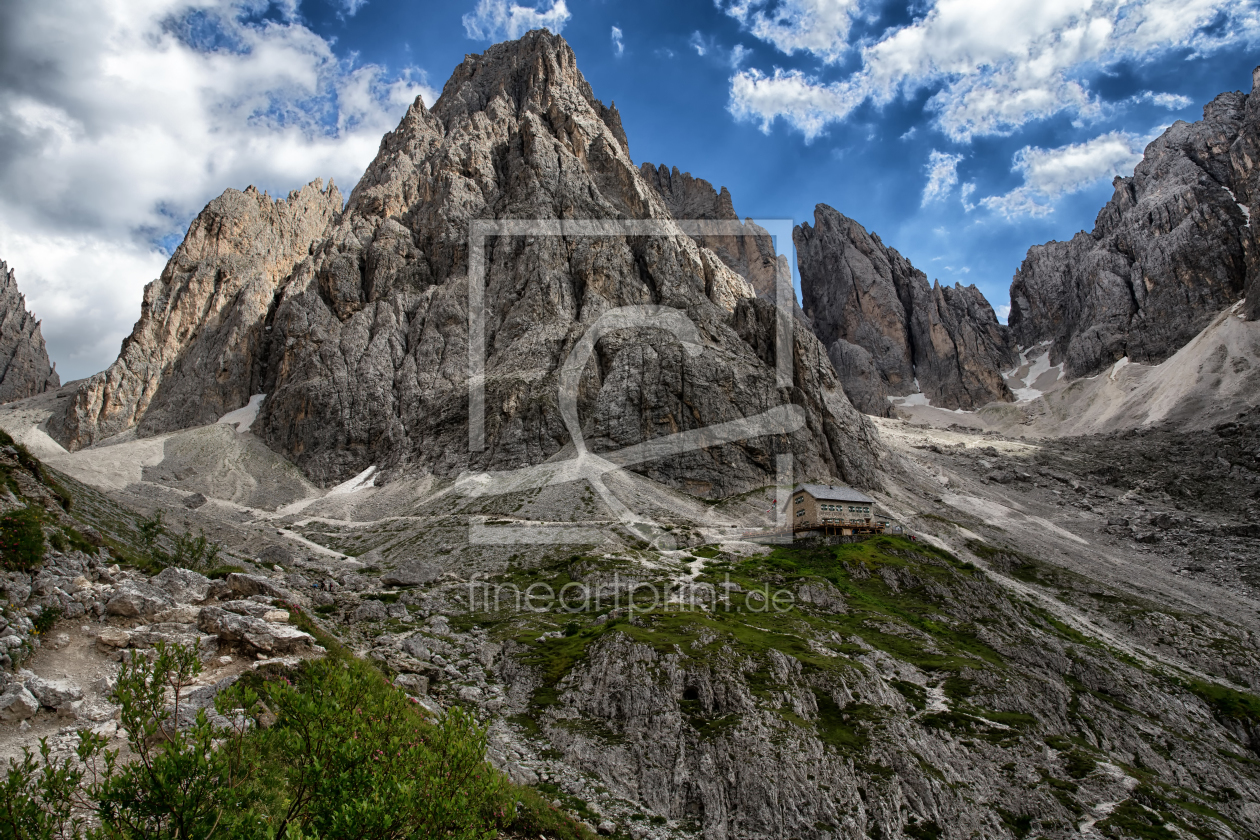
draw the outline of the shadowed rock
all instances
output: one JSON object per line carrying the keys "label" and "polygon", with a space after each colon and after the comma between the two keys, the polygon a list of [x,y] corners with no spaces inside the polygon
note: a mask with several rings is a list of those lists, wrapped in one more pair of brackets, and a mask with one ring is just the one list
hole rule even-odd
{"label": "shadowed rock", "polygon": [[825,344],[850,399],[864,412],[887,417],[891,412],[887,395],[907,395],[921,390],[936,406],[949,409],[973,409],[995,401],[1013,401],[1000,371],[1013,367],[1017,356],[1008,331],[999,323],[991,307],[976,287],[928,285],[926,276],[895,250],[885,246],[879,237],[825,204],[816,206],[814,226],[805,223],[794,228],[804,305],[819,338]]}
{"label": "shadowed rock", "polygon": [[36,395],[60,387],[60,379],[49,359],[38,321],[26,309],[23,295],[18,290],[15,273],[0,259],[0,404]]}
{"label": "shadowed rock", "polygon": [[1132,177],[1114,179],[1115,194],[1099,213],[1092,233],[1081,232],[1067,242],[1055,241],[1032,247],[1012,283],[1009,325],[1021,347],[1052,340],[1051,363],[1065,363],[1069,376],[1093,375],[1122,358],[1151,364],[1164,361],[1205,328],[1219,311],[1247,294],[1246,314],[1253,319],[1260,315],[1260,264],[1250,213],[1260,208],[1260,98],[1233,91],[1219,95],[1204,108],[1204,119],[1194,123],[1176,122],[1148,146]]}

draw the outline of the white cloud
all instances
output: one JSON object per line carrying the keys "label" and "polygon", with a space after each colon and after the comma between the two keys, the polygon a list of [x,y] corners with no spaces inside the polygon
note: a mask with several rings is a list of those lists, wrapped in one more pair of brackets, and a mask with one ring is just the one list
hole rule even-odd
{"label": "white cloud", "polygon": [[1058,198],[1119,174],[1131,174],[1134,166],[1142,159],[1142,150],[1136,145],[1139,139],[1130,134],[1116,131],[1105,134],[1085,142],[1047,150],[1034,147],[1025,147],[1015,154],[1013,170],[1023,173],[1025,183],[1006,195],[985,197],[980,204],[1009,218],[1026,215],[1041,216],[1053,211],[1053,202]]}
{"label": "white cloud", "polygon": [[1168,93],[1157,93],[1148,90],[1134,96],[1129,99],[1134,102],[1151,102],[1156,105],[1171,110],[1181,110],[1193,104],[1193,100],[1187,96]]}
{"label": "white cloud", "polygon": [[828,64],[840,59],[848,48],[847,42],[852,17],[858,13],[859,0],[782,0],[768,13],[769,0],[734,0],[724,8],[728,15],[738,20],[754,35],[790,55],[800,51],[810,52]]}
{"label": "white cloud", "polygon": [[[1066,111],[1087,119],[1099,115],[1101,106],[1078,76],[1094,68],[1125,59],[1147,59],[1174,48],[1189,48],[1204,53],[1260,37],[1260,15],[1253,0],[1059,0],[937,0],[927,14],[912,24],[889,31],[877,41],[862,48],[860,69],[846,78],[828,83],[808,80],[824,110],[810,112],[807,124],[816,135],[821,123],[842,120],[864,100],[882,104],[927,87],[938,89],[928,102],[939,128],[953,140],[966,141],[976,135],[1008,133],[1029,121]],[[736,103],[732,110],[766,122],[781,116],[792,126],[805,131],[792,114],[763,101]],[[732,78],[733,100],[752,89],[744,73]],[[830,53],[841,54],[844,45],[836,40]],[[825,50],[811,50],[822,56],[831,54]]]}
{"label": "white cloud", "polygon": [[508,0],[478,0],[475,10],[462,16],[462,20],[467,36],[475,40],[498,41],[516,39],[531,30],[545,28],[556,34],[560,34],[571,15],[567,8],[565,0],[551,0],[545,8],[542,4],[546,0],[541,0],[538,6],[522,6]]}
{"label": "white cloud", "polygon": [[611,26],[611,38],[613,45],[615,54],[619,57],[624,54],[624,49],[623,32],[618,26]]}
{"label": "white cloud", "polygon": [[367,4],[368,0],[341,0],[341,14],[347,17],[353,17],[361,8]]}
{"label": "white cloud", "polygon": [[1006,324],[1008,320],[1011,309],[1010,304],[1004,304],[996,307],[995,313],[998,319],[1001,323]]}
{"label": "white cloud", "polygon": [[965,210],[969,212],[977,206],[969,201],[971,195],[975,192],[977,185],[973,182],[967,182],[962,185],[960,189],[960,200]]}
{"label": "white cloud", "polygon": [[962,155],[943,153],[934,149],[930,154],[925,170],[928,174],[928,180],[925,186],[920,206],[925,206],[930,203],[944,198],[958,182],[957,167],[962,159]]}
{"label": "white cloud", "polygon": [[0,5],[0,31],[6,32],[6,53],[0,57],[0,254],[15,270],[29,304],[43,321],[43,332],[64,379],[87,375],[108,365],[138,314],[142,287],[160,273],[168,248],[179,241],[190,218],[227,187],[241,189],[253,183],[280,196],[316,177],[332,177],[348,192],[374,155],[382,133],[393,128],[415,95],[436,98],[417,70],[394,77],[377,65],[354,66],[337,58],[326,41],[294,19],[294,4],[272,4],[286,14],[279,22],[257,22],[260,0],[45,0]]}
{"label": "white cloud", "polygon": [[786,71],[776,68],[774,76],[767,76],[756,68],[738,72],[731,78],[731,101],[728,109],[738,118],[760,121],[762,130],[768,133],[775,119],[781,117],[804,134],[807,140],[813,140],[834,120],[837,113],[847,114],[858,103],[853,101],[853,93],[841,85],[824,85],[796,70]]}
{"label": "white cloud", "polygon": [[708,53],[710,46],[705,40],[699,31],[694,31],[690,37],[688,42],[691,47],[696,51],[699,56],[703,57]]}

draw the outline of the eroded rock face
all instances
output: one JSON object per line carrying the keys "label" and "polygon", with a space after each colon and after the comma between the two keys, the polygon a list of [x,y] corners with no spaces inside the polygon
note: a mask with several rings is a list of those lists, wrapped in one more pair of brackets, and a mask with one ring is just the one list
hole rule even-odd
{"label": "eroded rock face", "polygon": [[805,223],[794,228],[804,307],[834,363],[850,399],[865,413],[886,416],[891,412],[886,396],[923,392],[936,407],[973,409],[994,401],[1013,401],[1000,371],[1013,367],[1017,356],[1009,332],[999,323],[991,306],[975,287],[942,287],[938,282],[929,287],[926,276],[895,250],[885,246],[879,238],[826,204],[816,206],[814,226]]}
{"label": "eroded rock face", "polygon": [[[639,170],[646,182],[658,192],[674,219],[731,222],[740,222],[729,191],[723,186],[719,192],[707,181],[667,166],[644,163]],[[774,300],[777,275],[782,272],[791,278],[786,256],[776,255],[772,238],[765,230],[748,221],[748,234],[741,236],[693,236],[698,244],[711,250],[732,270],[750,283],[758,296]]]}
{"label": "eroded rock face", "polygon": [[138,425],[140,434],[154,434],[210,423],[229,411],[245,405],[251,395],[259,392],[266,373],[262,368],[276,296],[342,208],[342,195],[331,182],[326,190],[318,180],[278,201],[254,189],[225,191],[199,214],[159,279],[146,286],[140,317],[117,359],[107,370],[86,380],[62,412],[49,419],[49,432],[72,451]]}
{"label": "eroded rock face", "polygon": [[1098,215],[1093,232],[1080,232],[1068,242],[1052,242],[1032,247],[1012,283],[1010,326],[1021,347],[1052,340],[1051,363],[1064,362],[1069,376],[1093,375],[1126,355],[1132,361],[1157,364],[1170,356],[1208,325],[1214,316],[1249,290],[1247,313],[1252,319],[1260,315],[1260,289],[1256,238],[1248,217],[1260,207],[1260,102],[1254,94],[1223,93],[1204,108],[1204,120],[1191,124],[1178,120],[1147,148],[1132,177],[1115,179],[1115,194]]}
{"label": "eroded rock face", "polygon": [[0,403],[26,398],[60,387],[60,379],[49,359],[38,321],[26,309],[23,295],[19,292],[14,271],[0,259]]}
{"label": "eroded rock face", "polygon": [[[791,341],[795,373],[788,388],[777,385],[774,311],[751,306],[756,292],[722,257],[676,228],[669,206],[632,163],[617,112],[595,99],[564,40],[541,30],[464,60],[431,111],[418,98],[381,148],[338,217],[339,197],[314,185],[277,204],[253,193],[227,193],[205,210],[147,298],[144,313],[118,362],[84,387],[54,433],[75,447],[135,424],[142,435],[211,421],[260,392],[268,395],[251,430],[321,483],[337,483],[374,464],[386,473],[418,468],[446,475],[540,463],[571,443],[558,406],[559,371],[577,342],[604,313],[620,307],[654,305],[681,313],[697,331],[686,348],[668,331],[644,324],[605,333],[582,374],[577,402],[588,445],[597,453],[798,405],[798,426],[634,467],[700,495],[721,496],[768,483],[780,454],[794,453],[797,473],[869,487],[876,483],[877,440],[870,426],[847,402],[815,337],[797,327]],[[483,219],[651,220],[665,227],[665,235],[492,236],[484,245],[485,447],[469,445],[469,222]]]}

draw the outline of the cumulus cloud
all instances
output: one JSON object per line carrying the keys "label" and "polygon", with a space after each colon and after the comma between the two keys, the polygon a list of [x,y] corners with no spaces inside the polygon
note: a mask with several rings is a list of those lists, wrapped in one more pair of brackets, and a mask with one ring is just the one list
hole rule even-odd
{"label": "cumulus cloud", "polygon": [[43,332],[64,379],[87,375],[108,365],[138,314],[142,287],[157,276],[192,216],[225,188],[256,185],[280,196],[316,177],[332,177],[347,191],[374,155],[381,135],[392,128],[418,93],[431,104],[436,96],[418,70],[391,75],[383,68],[340,61],[327,42],[296,20],[294,2],[267,4],[261,0],[25,0],[0,5],[0,255],[14,267],[29,304],[43,321]]}
{"label": "cumulus cloud", "polygon": [[615,54],[619,57],[624,54],[624,49],[623,32],[618,26],[611,26],[611,38],[613,45]]}
{"label": "cumulus cloud", "polygon": [[962,155],[943,153],[934,149],[930,154],[925,170],[928,175],[928,180],[925,186],[920,206],[925,206],[930,203],[944,198],[958,182],[957,167],[962,159]]}
{"label": "cumulus cloud", "polygon": [[571,16],[564,0],[550,0],[549,5],[525,6],[504,0],[478,0],[476,8],[461,18],[468,37],[475,40],[498,41],[518,38],[530,30],[545,28],[556,34],[560,33]]}
{"label": "cumulus cloud", "polygon": [[824,85],[797,70],[786,71],[776,68],[773,76],[767,76],[756,68],[735,73],[731,80],[731,97],[729,109],[736,118],[760,121],[762,131],[768,134],[775,119],[781,117],[804,134],[807,141],[816,138],[839,113],[847,114],[857,103],[852,92],[841,85]]}
{"label": "cumulus cloud", "polygon": [[1119,174],[1131,174],[1134,167],[1142,158],[1142,150],[1137,145],[1139,141],[1134,135],[1116,131],[1099,136],[1085,142],[1052,149],[1025,147],[1016,153],[1012,170],[1023,173],[1024,184],[1005,195],[983,198],[980,204],[1009,218],[1028,215],[1041,216],[1052,212],[1055,199]]}
{"label": "cumulus cloud", "polygon": [[1147,90],[1130,98],[1132,102],[1151,102],[1156,105],[1171,110],[1181,110],[1193,104],[1193,100],[1187,96],[1168,93],[1157,93]]}
{"label": "cumulus cloud", "polygon": [[[1260,17],[1254,3],[1234,0],[1059,0],[938,0],[920,20],[892,30],[861,49],[861,67],[845,79],[829,82],[808,79],[815,102],[825,103],[825,110],[809,112],[804,126],[796,121],[793,113],[775,109],[773,101],[739,102],[738,98],[755,89],[746,72],[731,78],[733,111],[764,121],[782,117],[795,128],[817,132],[818,123],[842,120],[864,100],[883,104],[926,88],[937,89],[928,102],[939,128],[953,140],[966,141],[977,135],[1008,133],[1028,122],[1066,111],[1087,118],[1100,114],[1100,104],[1078,77],[1087,69],[1133,58],[1146,59],[1179,47],[1205,53],[1232,44],[1254,40],[1260,33]],[[840,55],[844,46],[837,41],[830,52]],[[825,49],[812,51],[826,57]]]}
{"label": "cumulus cloud", "polygon": [[826,63],[832,63],[840,59],[849,47],[847,42],[852,18],[858,12],[859,0],[782,0],[769,12],[770,0],[735,0],[724,7],[726,13],[739,21],[754,35],[790,55],[800,51],[812,53]]}

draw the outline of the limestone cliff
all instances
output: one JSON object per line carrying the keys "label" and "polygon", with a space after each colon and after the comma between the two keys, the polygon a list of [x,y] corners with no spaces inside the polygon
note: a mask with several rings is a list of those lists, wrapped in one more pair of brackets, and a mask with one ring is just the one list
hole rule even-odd
{"label": "limestone cliff", "polygon": [[[386,471],[427,470],[446,475],[540,463],[573,444],[559,407],[560,369],[584,334],[610,309],[658,305],[661,323],[607,332],[581,375],[577,401],[586,446],[603,453],[780,409],[795,422],[636,466],[644,474],[710,497],[769,483],[779,454],[795,454],[798,473],[872,487],[880,449],[873,429],[846,399],[816,338],[798,326],[788,342],[776,343],[774,309],[716,253],[682,232],[661,195],[632,163],[618,113],[596,100],[565,40],[541,30],[464,59],[431,110],[418,98],[378,152],[339,216],[340,198],[312,187],[279,204],[250,193],[227,193],[203,212],[159,281],[148,289],[143,315],[118,362],[79,391],[72,409],[49,426],[64,443],[75,447],[134,425],[145,435],[206,422],[245,403],[251,393],[268,394],[252,430],[320,483],[336,483],[373,465]],[[483,259],[484,353],[484,449],[470,446],[470,264]],[[468,247],[473,220],[652,222],[649,233],[611,227],[596,235],[569,224],[527,235],[491,235],[475,256]],[[776,380],[777,353],[791,350],[795,377],[783,388]],[[694,327],[686,345],[679,343],[672,312]]]}
{"label": "limestone cliff", "polygon": [[145,288],[140,318],[124,342],[118,359],[108,369],[90,378],[79,388],[65,410],[49,419],[49,432],[72,450],[136,426],[143,435],[205,424],[246,403],[264,379],[263,354],[277,293],[288,283],[296,263],[306,257],[342,207],[342,197],[334,185],[317,181],[277,201],[251,187],[243,192],[228,190],[209,204],[194,221],[160,277]]}
{"label": "limestone cliff", "polygon": [[898,252],[884,245],[878,237],[824,203],[816,206],[814,226],[805,223],[794,228],[804,307],[827,350],[850,398],[864,413],[888,415],[888,395],[907,395],[921,390],[937,407],[973,409],[994,401],[1013,400],[1000,371],[1013,367],[1016,357],[1012,340],[976,287],[928,285],[927,277]]}
{"label": "limestone cliff", "polygon": [[1246,313],[1253,319],[1260,315],[1260,285],[1256,238],[1248,218],[1260,205],[1260,98],[1239,92],[1222,93],[1204,108],[1204,119],[1192,124],[1179,120],[1148,146],[1132,177],[1114,179],[1115,193],[1099,213],[1093,231],[1079,233],[1069,241],[1031,247],[1011,286],[1010,328],[1022,347],[1052,340],[1051,363],[1064,362],[1069,376],[1092,375],[1124,357],[1137,362],[1158,363],[1171,356],[1210,323],[1218,312],[1250,291]]}
{"label": "limestone cliff", "polygon": [[0,403],[21,399],[60,387],[59,377],[49,359],[38,321],[27,311],[23,295],[18,290],[15,273],[0,259]]}

